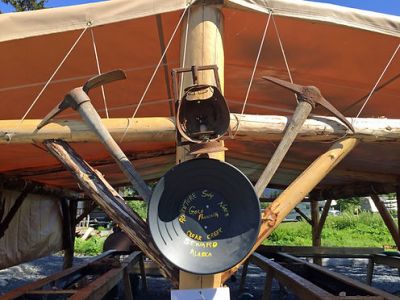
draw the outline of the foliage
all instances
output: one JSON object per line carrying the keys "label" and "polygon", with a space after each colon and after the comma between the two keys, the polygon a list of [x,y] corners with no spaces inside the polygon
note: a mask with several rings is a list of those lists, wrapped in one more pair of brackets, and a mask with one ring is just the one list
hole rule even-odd
{"label": "foliage", "polygon": [[341,212],[350,212],[352,213],[360,211],[361,207],[361,198],[357,197],[353,197],[351,198],[345,199],[341,199],[337,200],[337,204],[338,208]]}
{"label": "foliage", "polygon": [[102,253],[103,245],[106,238],[107,237],[101,237],[93,236],[88,239],[89,240],[84,240],[81,238],[76,238],[75,241],[75,252],[79,254],[91,256],[97,255],[101,253]]}
{"label": "foliage", "polygon": [[147,206],[146,202],[138,200],[133,200],[135,201],[127,201],[128,206],[133,210],[143,219],[147,219]]}
{"label": "foliage", "polygon": [[32,10],[36,10],[45,8],[45,5],[48,0],[0,0],[6,4],[9,4],[13,6],[17,12],[24,11]]}
{"label": "foliage", "polygon": [[[394,242],[388,230],[379,214],[375,214],[367,212],[363,212],[358,215],[354,215],[350,213],[345,213],[339,216],[329,216],[326,221],[325,225],[322,232],[322,246],[341,247],[382,247],[388,245],[393,246]],[[270,238],[264,241],[264,244],[269,245],[308,246],[312,245],[311,234],[311,227],[306,221],[297,222],[283,223],[271,234]]]}

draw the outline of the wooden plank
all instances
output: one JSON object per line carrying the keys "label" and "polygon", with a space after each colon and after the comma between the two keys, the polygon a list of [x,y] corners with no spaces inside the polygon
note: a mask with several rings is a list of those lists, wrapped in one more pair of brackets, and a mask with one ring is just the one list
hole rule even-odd
{"label": "wooden plank", "polygon": [[[35,129],[42,120],[32,119],[26,119],[21,124],[19,120],[0,120],[0,144],[30,144],[34,142],[42,142],[47,139],[62,139],[68,142],[99,142],[96,136],[83,121],[62,119],[55,120],[38,131]],[[133,126],[128,126],[132,120],[128,118],[118,118],[102,119],[102,121],[114,139],[120,140],[128,127],[124,140],[128,142],[145,142],[149,141],[170,142],[175,142],[175,123],[173,118],[165,117],[150,117],[146,118],[135,118]],[[235,140],[260,141],[280,141],[290,118],[284,116],[268,115],[231,114],[230,128],[237,129],[235,133]],[[366,143],[384,142],[391,143],[400,143],[400,119],[372,118],[346,118],[352,123],[356,133],[350,135]],[[337,140],[345,135],[347,129],[334,117],[314,116],[304,123],[296,140],[303,141],[327,142]]]}
{"label": "wooden plank", "polygon": [[76,293],[77,291],[78,290],[70,289],[72,290],[67,289],[63,290],[41,290],[31,291],[25,294],[28,295],[44,295],[42,296],[49,295],[71,295]]}
{"label": "wooden plank", "polygon": [[400,257],[396,256],[392,256],[383,254],[376,254],[378,255],[373,255],[374,262],[377,264],[382,264],[395,268],[400,268]]}
{"label": "wooden plank", "polygon": [[332,299],[334,295],[331,294],[315,285],[309,281],[303,278],[291,271],[278,264],[259,254],[256,253],[251,256],[251,262],[255,264],[264,270],[271,269],[273,273],[275,278],[283,284],[297,296],[301,299],[307,300],[320,299]]}
{"label": "wooden plank", "polygon": [[369,286],[363,283],[332,271],[318,265],[310,263],[304,260],[285,253],[279,253],[278,256],[289,260],[290,264],[297,263],[306,266],[311,270],[318,272],[315,276],[316,278],[321,277],[317,274],[325,275],[332,279],[342,283],[347,286],[355,290],[361,290],[368,294],[368,296],[374,296],[383,297],[383,299],[392,300],[399,299],[395,296],[383,291]]}
{"label": "wooden plank", "polygon": [[371,193],[386,194],[396,192],[397,183],[371,183],[371,181],[374,181],[373,174],[371,174],[370,182],[352,183],[352,184],[337,186],[330,186],[326,188],[316,191],[321,198],[326,199],[344,199],[352,197],[367,197],[371,195]]}
{"label": "wooden plank", "polygon": [[123,274],[123,268],[113,268],[86,286],[78,290],[79,291],[68,299],[75,300],[96,300],[101,299],[105,295],[115,286],[122,280]]}
{"label": "wooden plank", "polygon": [[258,253],[265,255],[281,252],[303,257],[311,257],[315,256],[331,258],[368,258],[372,255],[382,253],[383,248],[375,247],[321,247],[299,246],[271,246],[261,245],[257,250]]}
{"label": "wooden plank", "polygon": [[100,173],[95,170],[81,158],[78,155],[66,142],[60,141],[48,141],[44,143],[48,150],[68,169],[79,183],[84,192],[95,201],[119,226],[128,236],[147,256],[158,264],[173,284],[177,284],[178,280],[177,269],[168,262],[155,246],[152,241],[148,227],[144,220],[139,216],[130,208],[126,204],[121,196],[111,187]]}
{"label": "wooden plank", "polygon": [[5,174],[0,174],[0,184],[2,189],[15,190],[22,191],[29,186],[30,190],[30,193],[33,194],[47,195],[54,196],[59,198],[76,199],[81,199],[82,195],[74,191],[69,190],[60,188],[47,186],[41,183],[23,179],[18,177],[3,175]]}
{"label": "wooden plank", "polygon": [[105,252],[83,264],[67,269],[47,277],[28,284],[20,287],[9,292],[5,294],[0,298],[3,300],[9,300],[17,298],[22,296],[32,291],[37,290],[45,286],[62,278],[78,273],[83,269],[87,267],[91,264],[101,261],[103,258],[112,256],[117,251],[112,250]]}

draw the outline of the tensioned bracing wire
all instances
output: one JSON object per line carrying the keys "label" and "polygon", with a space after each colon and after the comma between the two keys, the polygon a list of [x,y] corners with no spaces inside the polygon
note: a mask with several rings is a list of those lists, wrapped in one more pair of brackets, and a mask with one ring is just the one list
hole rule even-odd
{"label": "tensioned bracing wire", "polygon": [[[277,25],[275,21],[274,15],[272,13],[272,19],[277,37],[285,64],[288,74],[289,78],[291,83],[293,83],[293,79],[291,73],[286,55],[281,38],[279,32]],[[298,101],[297,94],[294,94],[296,101],[297,103]]]}
{"label": "tensioned bracing wire", "polygon": [[[97,69],[99,76],[101,73],[100,64],[98,54],[96,45],[95,40],[93,28],[91,28],[90,31],[91,31],[91,35],[94,52],[95,57],[96,61]],[[106,116],[107,120],[109,117],[108,108],[105,93],[104,87],[105,86],[101,85],[101,89],[102,93],[103,101],[105,109]]]}
{"label": "tensioned bracing wire", "polygon": [[376,89],[384,75],[391,64],[397,53],[400,47],[400,42],[389,60],[381,74],[373,87],[367,98],[364,102],[357,115],[356,114],[356,119],[358,118],[364,109],[367,104],[374,93]]}
{"label": "tensioned bracing wire", "polygon": [[[269,27],[270,21],[272,15],[272,11],[268,9],[268,17],[266,23],[261,41],[258,52],[253,69],[249,84],[243,104],[240,116],[244,114],[245,106],[246,108],[248,98],[251,88],[259,60],[264,43],[267,31]],[[235,129],[231,129],[230,132],[234,131],[234,133],[229,135],[232,138],[234,138],[239,130],[240,126],[240,122],[237,116],[235,116],[236,118],[237,124]]]}
{"label": "tensioned bracing wire", "polygon": [[275,20],[273,13],[272,15],[272,19],[274,26],[275,30],[278,40],[283,57],[288,74],[289,78],[291,83],[293,83],[293,81],[290,69],[288,63],[288,62],[283,45],[278,29]]}
{"label": "tensioned bracing wire", "polygon": [[249,84],[246,94],[241,112],[242,116],[244,113],[248,98],[252,85],[255,74],[258,64],[258,63],[261,53],[264,43],[267,31],[269,26],[272,13],[270,10],[268,16],[267,21],[265,27],[260,45],[256,59],[253,69]]}
{"label": "tensioned bracing wire", "polygon": [[[43,93],[46,89],[52,80],[64,63],[79,42],[86,31],[88,27],[88,26],[83,29],[83,30],[69,50],[55,70],[45,84],[41,90],[35,98],[25,113],[20,120],[19,124],[18,125],[15,129],[14,131],[18,130],[27,116],[36,104],[40,98]],[[10,132],[6,134],[9,143],[10,142],[11,142],[14,132]]]}
{"label": "tensioned bracing wire", "polygon": [[[184,68],[186,64],[186,58],[187,48],[188,36],[190,17],[190,12],[191,12],[190,8],[188,9],[187,18],[186,27],[184,43],[183,53],[182,57],[181,68]],[[181,99],[183,91],[183,73],[181,73],[180,76],[180,86],[178,99]]]}
{"label": "tensioned bracing wire", "polygon": [[174,30],[168,43],[165,48],[164,52],[163,52],[159,61],[147,85],[141,98],[138,103],[134,112],[131,117],[125,130],[120,140],[120,143],[122,143],[131,125],[131,120],[134,119],[147,93],[150,86],[153,81],[160,66],[172,42],[187,11],[190,6],[191,5],[186,6]]}
{"label": "tensioned bracing wire", "polygon": [[76,46],[88,28],[89,27],[85,27],[70,49],[69,50],[60,63],[53,73],[45,84],[42,89],[33,101],[28,109],[21,119],[20,124],[19,122],[18,128],[19,128],[26,117],[30,112],[38,101],[41,96],[45,90],[64,63]]}

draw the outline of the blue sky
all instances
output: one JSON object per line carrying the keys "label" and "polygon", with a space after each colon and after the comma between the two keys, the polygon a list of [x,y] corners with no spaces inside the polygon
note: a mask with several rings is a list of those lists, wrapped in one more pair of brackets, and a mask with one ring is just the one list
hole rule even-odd
{"label": "blue sky", "polygon": [[[384,13],[396,15],[400,16],[400,0],[319,0],[315,2],[320,2],[331,3],[339,5],[368,10]],[[48,7],[53,7],[64,6],[101,1],[99,0],[49,0],[47,4]],[[9,12],[14,10],[10,5],[6,5],[0,1],[0,10],[4,13]]]}

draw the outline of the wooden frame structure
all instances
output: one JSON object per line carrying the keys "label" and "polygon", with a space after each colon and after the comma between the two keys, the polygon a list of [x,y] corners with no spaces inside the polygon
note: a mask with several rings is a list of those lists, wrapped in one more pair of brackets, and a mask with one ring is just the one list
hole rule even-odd
{"label": "wooden frame structure", "polygon": [[125,299],[129,300],[133,299],[131,282],[129,277],[132,272],[135,265],[140,264],[141,268],[142,288],[146,287],[146,278],[145,271],[143,267],[143,256],[141,252],[125,253],[126,252],[108,251],[86,263],[65,270],[11,291],[2,296],[3,300],[20,299],[37,299],[37,297],[44,297],[48,299],[62,296],[77,300],[80,299],[101,299],[115,287],[118,283],[122,281],[124,286],[124,295]]}
{"label": "wooden frame structure", "polygon": [[[348,120],[353,123],[356,133],[349,135],[346,129],[332,118],[316,116],[303,123],[298,140],[320,142],[335,141],[331,147],[307,166],[284,161],[281,166],[303,172],[263,211],[260,233],[251,253],[235,267],[223,273],[204,276],[189,274],[178,270],[165,259],[152,243],[146,223],[126,206],[123,200],[98,171],[94,169],[74,152],[66,142],[99,142],[95,135],[82,121],[58,120],[39,131],[35,129],[41,120],[0,120],[0,144],[16,144],[45,143],[46,148],[73,174],[87,195],[96,201],[120,226],[141,249],[148,256],[159,265],[163,273],[180,289],[219,287],[248,259],[254,260],[269,270],[274,269],[277,274],[286,280],[291,277],[297,289],[303,282],[298,276],[258,256],[252,254],[282,221],[291,210],[308,195],[310,195],[312,211],[311,220],[306,219],[312,226],[312,237],[313,247],[321,247],[321,234],[333,198],[367,194],[371,196],[391,233],[396,245],[400,250],[400,211],[396,225],[377,194],[395,192],[400,206],[400,189],[397,176],[389,174],[373,174],[369,172],[342,170],[332,170],[360,143],[389,143],[398,144],[400,140],[400,120],[380,118],[382,119],[359,118]],[[186,16],[187,26],[181,33],[181,65],[185,67],[195,65],[218,65],[222,88],[224,80],[223,17],[221,11],[224,1],[208,0],[196,3],[190,9],[190,19]],[[76,219],[76,200],[81,199],[82,195],[73,191],[51,187],[20,179],[0,177],[1,187],[22,191],[16,205],[0,226],[0,238],[27,193],[35,193],[55,195],[60,198],[64,227],[63,247],[65,251],[64,267],[70,267],[72,263],[75,225],[80,218]],[[176,137],[176,125],[173,118],[158,117],[156,118],[136,118],[134,127],[129,125],[130,119],[117,118],[101,120],[115,140],[124,137],[126,142],[144,142],[150,140],[162,142],[174,142]],[[264,115],[230,114],[230,127],[234,139],[242,141],[276,141],[280,140],[290,121],[289,117]],[[316,190],[320,182],[330,173],[357,179],[360,183],[333,189],[329,186],[321,186]],[[104,289],[96,284],[89,287],[98,292],[95,297],[102,295],[121,278],[124,268],[115,270],[103,278]],[[169,149],[164,153],[170,156],[176,154],[176,164],[193,158],[186,146],[179,146],[174,152]],[[320,299],[317,295],[332,296],[307,283],[310,298]],[[209,153],[208,157],[225,161],[225,151],[220,151],[215,153]],[[318,201],[322,197],[328,200],[320,216],[318,210]],[[213,79],[206,75],[201,78],[201,83],[213,84]],[[182,76],[182,89],[190,85],[190,81],[187,76]],[[248,154],[240,153],[232,155],[232,159],[239,159]],[[91,291],[87,290],[81,294],[88,298],[93,297]],[[265,164],[265,158],[252,157],[252,159]],[[105,281],[109,275],[114,279],[109,284]],[[384,260],[378,255],[374,260],[378,263]],[[322,254],[315,257],[315,262],[319,263]],[[132,257],[128,264],[136,262],[136,258]],[[285,257],[299,263],[299,261],[286,255]],[[51,140],[55,138],[65,140],[62,142]],[[224,140],[220,139],[219,145],[224,146]],[[271,282],[269,278],[266,287],[270,288]],[[214,47],[204,47],[205,43]],[[159,156],[158,152],[152,156]]]}

